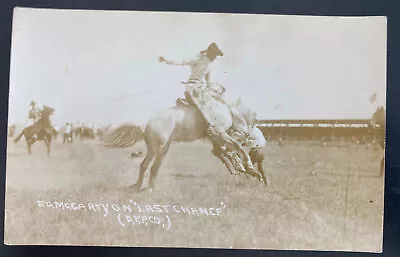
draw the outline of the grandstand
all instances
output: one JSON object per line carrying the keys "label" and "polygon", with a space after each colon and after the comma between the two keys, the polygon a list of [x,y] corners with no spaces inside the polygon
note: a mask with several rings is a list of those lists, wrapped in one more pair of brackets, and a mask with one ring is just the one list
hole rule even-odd
{"label": "grandstand", "polygon": [[378,126],[372,126],[372,125],[369,119],[347,119],[345,120],[258,120],[257,125],[268,139],[273,140],[280,140],[278,139],[288,140],[356,140],[361,142],[372,141],[377,137],[378,133],[383,133],[383,129]]}

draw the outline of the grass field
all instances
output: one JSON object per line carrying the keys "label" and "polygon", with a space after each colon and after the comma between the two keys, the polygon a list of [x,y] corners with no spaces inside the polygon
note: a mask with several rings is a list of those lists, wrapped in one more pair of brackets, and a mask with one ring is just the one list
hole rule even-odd
{"label": "grass field", "polygon": [[[205,142],[173,144],[160,170],[154,192],[135,193],[126,188],[136,181],[141,158],[130,159],[130,151],[145,150],[143,143],[127,149],[108,149],[100,146],[97,141],[79,141],[65,146],[60,142],[54,142],[51,156],[46,156],[44,142],[34,146],[32,156],[28,156],[25,142],[8,143],[5,241],[9,244],[34,244],[53,245],[58,244],[81,245],[133,246],[288,249],[311,249],[357,251],[381,251],[383,203],[383,178],[378,176],[382,152],[361,147],[356,151],[355,146],[337,147],[321,146],[307,142],[289,142],[283,147],[268,145],[264,150],[266,170],[272,184],[268,189],[255,179],[242,176],[232,176],[216,158],[210,154],[211,145]],[[39,206],[37,200],[53,202],[115,204],[119,206],[125,203],[178,205],[188,207],[219,207],[223,212],[218,216],[199,216],[172,212],[168,214],[171,224],[169,229],[153,225],[143,225],[122,226],[118,221],[118,212],[110,210],[106,218],[103,211],[75,210]]]}

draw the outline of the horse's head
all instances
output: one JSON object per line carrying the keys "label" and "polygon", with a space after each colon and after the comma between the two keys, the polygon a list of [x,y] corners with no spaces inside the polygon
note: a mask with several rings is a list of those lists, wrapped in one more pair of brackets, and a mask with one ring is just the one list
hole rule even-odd
{"label": "horse's head", "polygon": [[237,110],[242,114],[246,121],[249,127],[254,127],[254,126],[256,122],[257,116],[256,112],[255,112],[250,108],[245,107],[242,102],[240,98],[235,103],[230,106],[234,108]]}
{"label": "horse's head", "polygon": [[52,108],[47,106],[43,106],[42,110],[40,112],[42,117],[48,117],[54,113],[56,111]]}
{"label": "horse's head", "polygon": [[254,127],[256,123],[257,119],[257,113],[250,109],[247,109],[247,110],[244,115],[247,122],[249,126],[250,127]]}

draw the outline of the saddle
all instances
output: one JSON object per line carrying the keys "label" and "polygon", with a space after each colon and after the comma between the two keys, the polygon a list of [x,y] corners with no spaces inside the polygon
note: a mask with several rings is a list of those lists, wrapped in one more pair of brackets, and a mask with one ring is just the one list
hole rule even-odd
{"label": "saddle", "polygon": [[[201,112],[208,123],[224,129],[226,132],[229,128],[232,132],[236,132],[236,135],[242,138],[247,136],[245,135],[237,135],[237,130],[241,130],[247,122],[243,113],[234,106],[227,104],[223,98],[223,94],[226,90],[225,87],[217,83],[212,83],[207,86],[202,82],[198,80],[191,80],[181,83],[186,85],[185,98],[178,98],[176,101],[176,106],[194,106]],[[246,129],[245,133],[248,133]]]}
{"label": "saddle", "polygon": [[213,83],[206,86],[201,80],[190,80],[181,82],[182,84],[187,85],[185,93],[185,98],[178,98],[176,101],[176,106],[194,106],[202,113],[207,122],[225,130],[228,134],[243,145],[247,143],[249,139],[249,129],[245,115],[235,106],[227,104],[223,98],[223,94],[226,90],[225,87],[217,83]]}

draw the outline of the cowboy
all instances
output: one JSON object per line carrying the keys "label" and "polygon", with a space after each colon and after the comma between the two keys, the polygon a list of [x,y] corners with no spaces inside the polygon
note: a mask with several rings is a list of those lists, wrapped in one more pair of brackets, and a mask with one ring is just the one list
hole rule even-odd
{"label": "cowboy", "polygon": [[29,116],[28,116],[31,121],[30,123],[35,124],[35,122],[37,122],[39,118],[40,112],[39,114],[39,110],[36,107],[36,102],[32,101],[31,101],[30,105],[31,107],[29,111]]}
{"label": "cowboy", "polygon": [[65,133],[68,134],[72,132],[72,124],[71,124],[67,122],[65,126]]}
{"label": "cowboy", "polygon": [[73,133],[73,128],[71,123],[67,122],[65,125],[64,138],[63,142],[65,143],[65,142],[69,143],[73,141],[73,140],[72,136],[73,138],[72,131]]}
{"label": "cowboy", "polygon": [[[223,52],[219,49],[216,43],[211,43],[206,50],[202,51],[198,54],[196,59],[191,59],[180,62],[176,62],[167,60],[163,57],[159,57],[159,61],[170,65],[185,66],[189,66],[191,69],[191,73],[187,81],[181,83],[186,84],[193,85],[193,84],[201,86],[206,83],[207,88],[218,94],[222,95],[225,91],[225,88],[220,85],[210,83],[210,72],[209,68],[210,64],[216,60],[218,56],[224,56]],[[189,94],[185,91],[185,99],[179,98],[179,102],[184,104],[188,104],[190,102],[190,98]],[[219,90],[214,88],[215,86],[219,87]]]}

